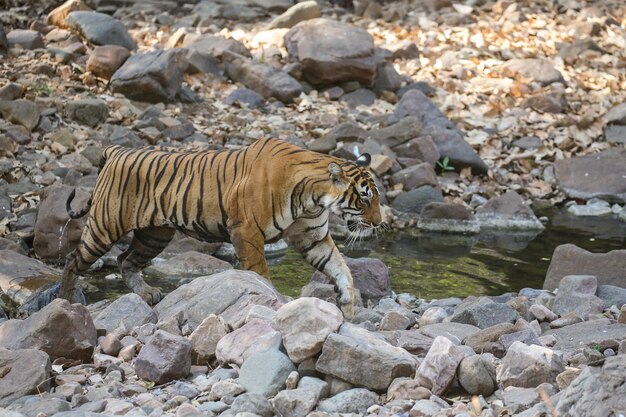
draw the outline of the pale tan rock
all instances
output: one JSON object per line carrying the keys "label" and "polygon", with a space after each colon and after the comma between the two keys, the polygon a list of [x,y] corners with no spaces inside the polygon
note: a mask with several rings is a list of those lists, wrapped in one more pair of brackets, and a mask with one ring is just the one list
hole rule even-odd
{"label": "pale tan rock", "polygon": [[228,334],[228,329],[226,323],[217,315],[211,314],[194,330],[190,336],[190,340],[192,344],[192,363],[197,364],[205,363],[209,359],[215,356],[216,347],[220,339]]}
{"label": "pale tan rock", "polygon": [[69,15],[68,14],[74,11],[92,11],[92,9],[88,6],[81,0],[68,0],[60,6],[54,9],[48,14],[47,19],[49,24],[57,26],[64,29],[68,27],[65,22],[65,18]]}
{"label": "pale tan rock", "polygon": [[319,353],[328,335],[336,331],[343,322],[343,315],[337,306],[317,298],[309,297],[303,297],[286,304],[278,310],[274,322],[277,330],[281,332],[284,345],[291,360],[298,363]]}

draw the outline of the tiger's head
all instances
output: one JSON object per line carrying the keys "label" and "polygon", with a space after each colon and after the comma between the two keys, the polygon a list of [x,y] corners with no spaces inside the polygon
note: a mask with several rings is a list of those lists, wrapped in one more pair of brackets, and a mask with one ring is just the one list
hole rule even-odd
{"label": "tiger's head", "polygon": [[331,206],[332,211],[346,221],[351,231],[369,229],[378,227],[382,221],[380,206],[380,195],[373,178],[369,171],[369,166],[371,162],[371,156],[364,152],[355,162],[331,162],[328,166],[331,179],[339,198]]}

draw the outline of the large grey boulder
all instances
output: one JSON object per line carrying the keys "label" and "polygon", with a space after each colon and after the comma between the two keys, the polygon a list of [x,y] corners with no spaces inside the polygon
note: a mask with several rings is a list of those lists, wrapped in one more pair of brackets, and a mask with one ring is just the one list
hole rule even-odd
{"label": "large grey boulder", "polygon": [[322,353],[316,364],[317,371],[334,376],[343,380],[375,390],[386,390],[393,380],[398,377],[413,376],[417,363],[416,359],[405,350],[391,345],[378,335],[370,332],[363,328],[345,322],[341,327],[338,334],[332,334],[328,336],[322,349]]}
{"label": "large grey boulder", "polygon": [[357,81],[364,85],[368,86],[373,83],[379,59],[375,53],[373,38],[366,30],[349,25],[349,24],[321,18],[301,22],[294,26],[284,37],[285,46],[291,59],[300,63],[304,77],[313,84],[326,84],[339,83],[345,81]]}
{"label": "large grey boulder", "polygon": [[317,298],[303,297],[286,304],[277,311],[274,321],[275,327],[282,335],[283,343],[290,358],[294,363],[299,363],[319,353],[328,335],[338,330],[343,321],[343,315],[337,306]]}
{"label": "large grey boulder", "polygon": [[285,354],[275,349],[271,349],[256,353],[248,358],[241,367],[238,381],[248,392],[265,396],[270,397],[275,395],[285,386],[285,382],[290,373],[296,370],[294,365]]}
{"label": "large grey boulder", "polygon": [[449,158],[451,166],[456,168],[471,167],[478,173],[486,173],[488,168],[473,149],[465,140],[462,133],[439,109],[425,94],[418,90],[411,90],[404,94],[389,119],[388,124],[397,123],[407,117],[415,117],[421,124],[420,136],[429,135],[434,141],[441,156]]}
{"label": "large grey boulder", "polygon": [[174,335],[159,329],[141,350],[134,363],[135,371],[139,377],[156,383],[161,384],[177,379],[184,378],[189,374],[191,366],[191,354],[192,346],[190,341],[186,338]]}
{"label": "large grey boulder", "polygon": [[187,65],[184,49],[171,49],[166,51],[159,50],[135,54],[129,57],[119,69],[112,76],[110,82],[111,92],[124,94],[129,99],[148,102],[170,102],[174,100],[181,87],[183,73]]}
{"label": "large grey boulder", "polygon": [[181,313],[185,314],[192,329],[196,328],[203,320],[211,314],[221,315],[228,323],[238,328],[242,325],[249,310],[253,305],[260,304],[275,308],[280,307],[283,303],[283,297],[274,288],[270,282],[261,276],[251,271],[229,270],[220,273],[194,279],[193,281],[178,288],[170,293],[153,308],[161,321]]}
{"label": "large grey boulder", "polygon": [[147,303],[138,295],[134,293],[129,293],[120,297],[114,301],[98,314],[94,319],[94,324],[97,329],[102,329],[109,333],[114,332],[120,335],[128,334],[133,328],[141,326],[148,323],[157,323],[157,315]]}
{"label": "large grey boulder", "polygon": [[619,355],[607,358],[601,366],[587,366],[581,373],[562,393],[556,406],[557,415],[592,416],[610,415],[618,410],[626,410],[626,385],[624,381],[624,371],[626,367],[626,355]]}
{"label": "large grey boulder", "polygon": [[615,250],[604,253],[592,253],[573,244],[565,244],[557,247],[553,252],[546,276],[543,286],[544,289],[553,290],[557,288],[563,277],[570,275],[592,275],[596,277],[598,285],[611,285],[626,288],[626,250]]}
{"label": "large grey boulder", "polygon": [[556,160],[555,165],[555,174],[559,187],[571,198],[588,200],[592,198],[600,198],[612,202],[622,203],[626,202],[626,183],[623,179],[626,175],[626,151],[622,149],[612,149],[592,155],[576,156],[566,159]]}
{"label": "large grey boulder", "polygon": [[25,320],[10,320],[0,325],[0,346],[9,349],[38,349],[47,353],[52,361],[61,357],[89,362],[97,342],[96,328],[86,307],[79,304],[70,304],[67,300],[57,299]]}
{"label": "large grey boulder", "polygon": [[39,350],[31,349],[26,349],[8,350],[0,347],[0,373],[2,374],[0,386],[0,407],[6,406],[10,404],[15,400],[26,395],[35,395],[49,390],[50,386],[50,375],[51,367],[49,355]]}
{"label": "large grey boulder", "polygon": [[73,11],[65,18],[65,22],[69,28],[77,31],[91,42],[97,45],[116,45],[124,47],[129,50],[133,50],[137,47],[134,41],[123,24],[116,19],[107,14],[90,11]]}
{"label": "large grey boulder", "polygon": [[243,56],[230,52],[224,51],[224,59],[226,68],[226,72],[233,81],[240,82],[252,90],[267,98],[273,97],[284,103],[290,103],[303,92],[302,87],[299,82],[287,73],[268,64],[256,62]]}

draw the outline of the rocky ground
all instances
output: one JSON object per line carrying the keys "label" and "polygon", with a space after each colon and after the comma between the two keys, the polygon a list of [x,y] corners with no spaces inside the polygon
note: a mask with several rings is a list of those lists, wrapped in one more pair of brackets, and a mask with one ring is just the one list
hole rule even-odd
{"label": "rocky ground", "polygon": [[[3,1],[0,22],[0,290],[0,414],[9,416],[190,415],[320,416],[339,413],[383,416],[614,415],[625,412],[626,267],[623,250],[595,255],[568,244],[555,250],[543,288],[499,296],[429,301],[392,293],[387,268],[375,259],[359,259],[350,265],[365,305],[350,323],[337,310],[333,287],[317,276],[296,301],[288,301],[261,277],[238,270],[211,255],[225,255],[229,248],[179,237],[151,269],[156,273],[189,281],[152,308],[132,294],[86,307],[57,300],[37,313],[37,293],[60,274],[49,262],[59,262],[77,243],[85,220],[69,220],[63,204],[73,187],[79,187],[75,207],[84,205],[95,182],[100,151],[109,144],[132,146],[159,144],[188,149],[238,148],[269,134],[317,151],[353,159],[357,153],[370,152],[391,227],[473,234],[483,229],[540,231],[544,226],[532,211],[565,204],[573,215],[610,215],[626,220],[626,152],[626,11],[621,1],[406,1],[303,2],[293,6],[288,0],[204,0],[195,4],[161,0],[56,3]],[[96,267],[111,263],[118,247]]]}

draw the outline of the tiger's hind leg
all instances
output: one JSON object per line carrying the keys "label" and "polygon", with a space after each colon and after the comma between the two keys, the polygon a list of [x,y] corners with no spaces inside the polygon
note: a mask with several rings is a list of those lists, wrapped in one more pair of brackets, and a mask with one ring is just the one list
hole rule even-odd
{"label": "tiger's hind leg", "polygon": [[101,235],[97,235],[94,227],[93,220],[90,218],[82,235],[80,243],[74,251],[67,255],[65,267],[58,296],[71,302],[76,302],[75,297],[76,283],[78,276],[88,270],[90,266],[106,253],[119,238],[119,236],[114,235],[110,232]]}
{"label": "tiger's hind leg", "polygon": [[175,229],[164,227],[151,227],[142,229],[135,230],[132,242],[128,250],[118,256],[118,264],[123,278],[127,286],[134,292],[142,297],[148,304],[155,304],[159,302],[163,296],[160,288],[150,286],[144,280],[141,275],[141,270],[154,258],[159,255],[172,239],[175,233]]}

